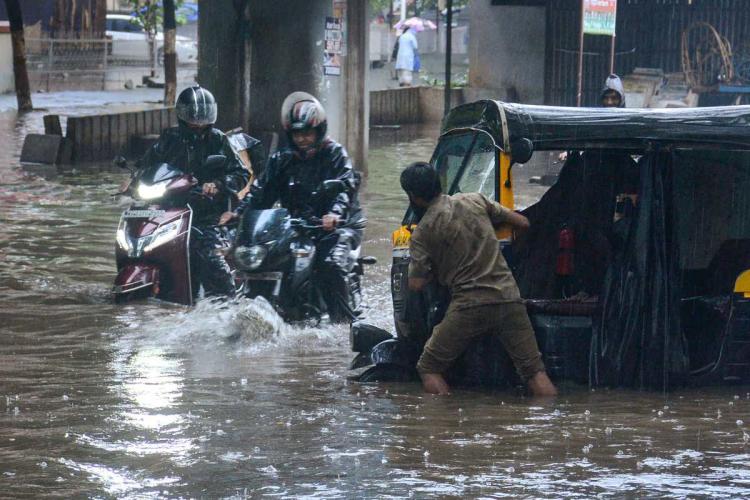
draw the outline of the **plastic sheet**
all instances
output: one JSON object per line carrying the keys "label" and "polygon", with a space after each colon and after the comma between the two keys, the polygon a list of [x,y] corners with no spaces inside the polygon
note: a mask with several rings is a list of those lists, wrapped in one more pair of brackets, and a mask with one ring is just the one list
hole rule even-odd
{"label": "plastic sheet", "polygon": [[666,390],[685,381],[689,371],[688,348],[681,326],[679,252],[673,221],[672,173],[675,166],[675,156],[669,153],[650,153],[640,159],[640,199],[638,211],[630,225],[625,244],[615,255],[604,282],[603,292],[600,298],[601,314],[594,323],[594,334],[591,353],[591,384],[597,385]]}
{"label": "plastic sheet", "polygon": [[674,109],[576,108],[511,104],[489,100],[484,100],[456,107],[445,117],[442,127],[443,133],[459,128],[481,128],[491,133],[502,148],[503,142],[503,112],[506,120],[510,144],[524,137],[532,141],[536,150],[567,150],[592,148],[596,147],[642,149],[651,141],[681,144],[727,145],[745,149],[750,148],[750,106]]}

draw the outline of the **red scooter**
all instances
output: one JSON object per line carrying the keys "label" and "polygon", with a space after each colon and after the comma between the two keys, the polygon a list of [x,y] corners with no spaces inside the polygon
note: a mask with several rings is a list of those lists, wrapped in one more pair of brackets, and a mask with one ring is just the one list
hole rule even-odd
{"label": "red scooter", "polygon": [[[175,166],[164,163],[147,167],[131,180],[129,187],[121,195],[130,195],[134,201],[122,214],[116,235],[115,253],[118,273],[113,288],[113,294],[116,301],[121,302],[133,298],[155,297],[166,301],[189,305],[193,304],[193,285],[191,281],[190,246],[190,237],[193,220],[191,201],[197,200],[203,195],[196,179]],[[227,159],[222,155],[212,155],[207,158],[203,168],[210,169],[221,167]],[[124,167],[124,159],[116,164]]]}

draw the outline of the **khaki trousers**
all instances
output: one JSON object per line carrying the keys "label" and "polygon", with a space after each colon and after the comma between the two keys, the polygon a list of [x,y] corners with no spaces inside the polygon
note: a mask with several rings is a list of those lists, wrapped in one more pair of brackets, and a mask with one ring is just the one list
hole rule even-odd
{"label": "khaki trousers", "polygon": [[545,369],[534,333],[524,305],[520,303],[501,303],[457,309],[450,305],[442,322],[435,327],[417,364],[417,370],[421,373],[444,373],[451,365],[466,349],[472,340],[481,335],[490,334],[498,335],[501,342],[511,358],[518,374],[524,382],[539,372]]}

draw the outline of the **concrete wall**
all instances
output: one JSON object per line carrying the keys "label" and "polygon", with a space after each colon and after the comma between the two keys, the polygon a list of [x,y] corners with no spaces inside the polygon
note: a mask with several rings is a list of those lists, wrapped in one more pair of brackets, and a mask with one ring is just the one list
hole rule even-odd
{"label": "concrete wall", "polygon": [[2,27],[0,27],[0,93],[6,93],[14,91],[13,63],[11,37],[10,33],[3,32]]}
{"label": "concrete wall", "polygon": [[495,6],[491,5],[491,0],[473,0],[469,5],[470,12],[469,69],[469,90],[466,97],[471,100],[479,98],[493,98],[523,103],[542,104],[544,100],[544,89],[546,20],[545,7]]}
{"label": "concrete wall", "polygon": [[[325,16],[332,16],[332,2],[328,0],[263,0],[250,2],[247,22],[236,10],[234,0],[200,0],[199,5],[199,61],[198,82],[213,92],[219,102],[219,127],[232,128],[239,125],[256,134],[279,130],[280,110],[283,100],[289,93],[299,90],[308,92],[319,98],[329,113],[329,129],[334,137],[338,135],[342,95],[341,76],[325,77],[322,69]],[[243,117],[240,110],[244,92],[249,92],[249,116]],[[241,41],[249,37],[250,57],[244,57]],[[250,82],[243,82],[240,77],[245,70]]]}

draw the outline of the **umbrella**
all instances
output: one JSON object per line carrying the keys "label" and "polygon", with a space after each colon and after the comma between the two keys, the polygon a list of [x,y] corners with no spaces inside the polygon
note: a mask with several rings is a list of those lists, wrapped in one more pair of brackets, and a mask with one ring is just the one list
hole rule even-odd
{"label": "umbrella", "polygon": [[420,32],[426,29],[436,29],[437,27],[433,22],[422,18],[416,17],[412,17],[403,21],[399,21],[395,26],[396,30],[402,30],[406,26],[413,28],[415,31]]}

